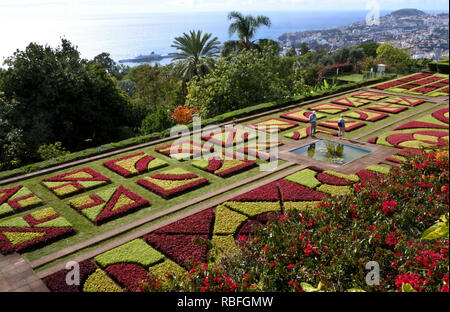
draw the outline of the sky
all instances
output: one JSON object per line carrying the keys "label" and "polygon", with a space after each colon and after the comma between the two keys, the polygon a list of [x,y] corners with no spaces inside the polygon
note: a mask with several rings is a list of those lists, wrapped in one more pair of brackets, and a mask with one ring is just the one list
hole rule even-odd
{"label": "sky", "polygon": [[233,10],[244,11],[317,11],[325,10],[330,11],[360,11],[367,10],[371,3],[375,2],[379,7],[381,11],[389,11],[404,8],[415,8],[425,10],[443,10],[448,11],[448,0],[162,0],[48,0],[0,0],[0,16],[15,16],[19,14],[28,17],[37,12],[43,17],[48,14],[67,14],[67,12],[88,14],[107,13],[141,13],[217,11],[229,11]]}

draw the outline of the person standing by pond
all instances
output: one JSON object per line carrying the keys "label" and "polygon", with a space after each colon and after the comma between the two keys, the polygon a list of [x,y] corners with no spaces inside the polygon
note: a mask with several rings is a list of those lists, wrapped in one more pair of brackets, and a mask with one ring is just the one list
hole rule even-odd
{"label": "person standing by pond", "polygon": [[311,137],[315,137],[316,127],[317,118],[316,113],[314,110],[310,115],[309,118],[310,125],[310,129]]}
{"label": "person standing by pond", "polygon": [[345,121],[342,114],[341,113],[340,118],[338,121],[338,135],[339,137],[343,137],[345,132]]}

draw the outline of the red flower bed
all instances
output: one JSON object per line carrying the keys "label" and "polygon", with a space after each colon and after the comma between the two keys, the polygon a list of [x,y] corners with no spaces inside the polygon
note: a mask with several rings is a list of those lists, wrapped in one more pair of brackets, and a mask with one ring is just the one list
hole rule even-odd
{"label": "red flower bed", "polygon": [[421,128],[448,129],[448,126],[434,124],[425,122],[417,121],[410,121],[394,129],[395,130],[412,129]]}
{"label": "red flower bed", "polygon": [[393,104],[391,105],[387,103],[382,103],[378,104],[375,104],[372,106],[367,107],[367,109],[377,111],[385,112],[389,113],[393,113],[395,114],[403,111],[408,109],[408,107],[404,106],[400,106]]}
{"label": "red flower bed", "polygon": [[363,169],[359,171],[355,174],[360,178],[360,182],[363,183],[365,183],[372,180],[376,180],[377,178],[377,174],[382,175],[382,174],[371,171],[364,169]]}
{"label": "red flower bed", "polygon": [[91,260],[86,260],[79,263],[80,275],[80,286],[74,285],[67,285],[66,278],[67,275],[71,270],[64,269],[57,272],[42,279],[49,289],[53,292],[82,292],[82,286],[87,277],[96,271],[97,267]]}
{"label": "red flower bed", "polygon": [[438,81],[442,79],[441,77],[430,77],[425,79],[419,80],[417,80],[412,83],[413,84],[420,86],[429,84],[433,82]]}
{"label": "red flower bed", "polygon": [[372,144],[376,144],[378,137],[373,137],[369,139],[368,138],[367,142]]}
{"label": "red flower bed", "polygon": [[432,113],[432,116],[438,120],[445,123],[449,124],[449,118],[444,115],[447,113],[449,113],[449,109],[448,107],[446,108],[440,109]]}
{"label": "red flower bed", "polygon": [[293,182],[286,180],[283,179],[279,180],[280,190],[281,196],[283,201],[319,201],[323,199],[325,195],[324,193],[317,191],[311,189]]}
{"label": "red flower bed", "polygon": [[217,173],[217,175],[224,178],[229,176],[232,175],[239,173],[257,165],[257,163],[256,161],[244,160],[246,161],[242,164],[228,169],[221,172]]}
{"label": "red flower bed", "polygon": [[262,201],[280,201],[278,189],[277,182],[275,181],[244,194],[236,197],[230,200],[231,201],[245,202]]}
{"label": "red flower bed", "polygon": [[143,237],[145,241],[164,254],[173,261],[186,268],[190,267],[189,262],[198,263],[196,262],[205,263],[208,250],[206,246],[200,246],[192,241],[195,238],[200,238],[206,240],[208,239],[208,235],[187,235],[179,234],[175,235],[157,234],[148,234]]}
{"label": "red flower bed", "polygon": [[399,81],[395,81],[387,83],[386,83],[379,85],[371,87],[376,89],[380,90],[383,90],[397,86],[402,84],[405,82]]}
{"label": "red flower bed", "polygon": [[436,82],[438,83],[434,83],[429,86],[439,88],[443,87],[448,86],[448,82],[444,83],[446,82]]}
{"label": "red flower bed", "polygon": [[322,173],[324,170],[318,167],[314,166],[309,166],[308,169],[310,169],[319,173]]}
{"label": "red flower bed", "polygon": [[414,90],[414,92],[421,93],[421,94],[425,94],[433,91],[437,89],[436,87],[426,86],[427,87],[422,87]]}
{"label": "red flower bed", "polygon": [[349,185],[353,183],[344,179],[326,174],[322,173],[319,173],[316,178],[322,183],[325,184],[341,186]]}
{"label": "red flower bed", "polygon": [[398,88],[409,90],[417,87],[417,85],[413,84],[408,84],[404,85],[398,86]]}
{"label": "red flower bed", "polygon": [[[101,224],[107,221],[111,221],[111,220],[136,210],[150,205],[150,202],[126,188],[120,185],[112,197],[105,206],[97,217],[94,222],[96,224]],[[122,195],[124,195],[129,199],[133,201],[132,203],[119,207],[115,207]]]}
{"label": "red flower bed", "polygon": [[154,232],[156,234],[203,234],[208,235],[211,231],[212,223],[214,216],[214,209],[208,209],[188,217],[182,219],[178,221],[163,227],[159,229]]}
{"label": "red flower bed", "polygon": [[439,92],[445,93],[449,93],[449,89],[447,86],[447,88],[439,90]]}
{"label": "red flower bed", "polygon": [[217,170],[222,166],[223,161],[221,159],[215,158],[211,158],[213,159],[209,159],[209,163],[207,167],[204,169],[208,172],[214,173]]}
{"label": "red flower bed", "polygon": [[171,180],[175,181],[193,179],[198,177],[197,175],[192,173],[187,173],[189,174],[157,174],[150,176],[155,179],[166,180]]}
{"label": "red flower bed", "polygon": [[448,136],[448,132],[438,131],[426,130],[424,131],[420,131],[413,133],[402,133],[389,135],[386,139],[386,141],[393,145],[400,148],[399,144],[406,141],[412,141],[417,140],[414,138],[414,134],[421,134],[430,136],[434,136],[438,137],[438,142],[426,141],[422,142],[427,143],[439,146],[445,146],[446,144],[445,140],[441,137]]}
{"label": "red flower bed", "polygon": [[124,287],[131,292],[136,292],[144,290],[141,285],[142,282],[148,282],[148,272],[143,268],[139,265],[135,264],[126,264],[115,264],[109,266],[104,270],[113,277],[120,285]]}
{"label": "red flower bed", "polygon": [[155,159],[155,157],[148,155],[142,158],[136,162],[135,167],[138,172],[137,173],[133,173],[126,169],[116,164],[118,162],[143,155],[145,155],[145,152],[140,152],[142,153],[139,153],[111,160],[104,162],[103,165],[108,168],[121,175],[121,176],[128,177],[146,172],[148,169],[148,165],[151,161]]}
{"label": "red flower bed", "polygon": [[168,190],[166,190],[157,185],[154,184],[146,180],[142,179],[136,181],[138,184],[157,194],[166,199],[169,199],[182,194],[187,191],[191,191],[198,188],[203,186],[209,183],[208,179],[203,178],[198,180],[197,180],[179,187]]}

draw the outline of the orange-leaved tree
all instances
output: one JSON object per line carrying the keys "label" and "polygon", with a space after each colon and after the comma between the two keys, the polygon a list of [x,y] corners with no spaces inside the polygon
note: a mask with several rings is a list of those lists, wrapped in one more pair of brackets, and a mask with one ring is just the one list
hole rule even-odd
{"label": "orange-leaved tree", "polygon": [[171,114],[171,116],[177,123],[178,124],[185,124],[189,123],[192,119],[195,112],[195,110],[186,106],[178,105]]}

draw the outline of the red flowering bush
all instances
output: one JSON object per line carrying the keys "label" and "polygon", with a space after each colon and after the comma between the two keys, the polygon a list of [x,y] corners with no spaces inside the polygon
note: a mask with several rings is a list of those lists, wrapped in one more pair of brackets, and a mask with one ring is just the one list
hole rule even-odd
{"label": "red flowering bush", "polygon": [[[255,224],[250,235],[241,231],[236,238],[236,243],[240,250],[238,254],[224,256],[215,266],[200,266],[192,270],[188,275],[172,281],[168,289],[174,291],[319,291],[346,291],[352,289],[361,289],[367,291],[448,291],[449,264],[448,259],[448,236],[422,240],[422,234],[439,220],[441,216],[448,213],[449,189],[448,151],[432,151],[410,156],[387,175],[359,173],[366,179],[354,185],[350,194],[323,198],[317,210],[291,211],[273,215],[267,224]],[[379,284],[369,286],[365,281],[369,272],[365,265],[375,260],[379,266]],[[291,189],[292,196],[300,190]]]}

